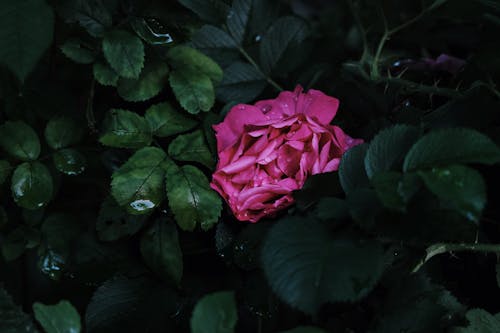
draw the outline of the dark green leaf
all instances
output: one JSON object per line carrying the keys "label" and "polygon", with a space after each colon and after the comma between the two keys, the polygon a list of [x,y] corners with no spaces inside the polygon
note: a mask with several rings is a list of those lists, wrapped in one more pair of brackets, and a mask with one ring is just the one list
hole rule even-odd
{"label": "dark green leaf", "polygon": [[85,156],[78,151],[74,149],[67,148],[58,151],[54,153],[53,157],[53,161],[55,166],[57,170],[67,175],[73,176],[78,175],[84,172],[86,167],[86,160]]}
{"label": "dark green leaf", "polygon": [[4,150],[13,156],[25,161],[37,159],[40,153],[40,142],[38,137],[34,130],[30,126],[23,122],[19,121],[8,121],[0,126],[0,145]]}
{"label": "dark green leaf", "polygon": [[127,211],[133,214],[144,214],[149,212],[159,205],[164,197],[164,172],[162,165],[166,159],[166,155],[161,149],[153,147],[147,147],[137,151],[125,164],[112,174],[111,193],[119,205],[125,207]]}
{"label": "dark green leaf", "polygon": [[343,154],[339,167],[339,178],[343,189],[347,194],[357,189],[369,186],[369,181],[367,177],[364,165],[364,161],[368,147],[365,143],[361,145],[358,145],[350,149]]}
{"label": "dark green leaf", "polygon": [[422,178],[429,189],[433,193],[446,203],[450,205],[468,219],[477,222],[481,215],[483,209],[486,203],[486,186],[483,178],[480,173],[471,168],[459,165],[454,165],[444,168],[433,168],[427,171],[419,171],[418,173]]}
{"label": "dark green leaf", "polygon": [[123,237],[137,233],[142,228],[146,221],[146,216],[140,216],[128,214],[121,207],[120,208],[112,197],[109,197],[102,203],[96,223],[96,228],[99,239],[103,241],[114,241]]}
{"label": "dark green leaf", "polygon": [[305,22],[295,17],[288,17],[282,17],[275,21],[273,24],[262,38],[260,49],[260,61],[264,72],[269,73],[284,55],[287,48],[293,43],[301,43],[306,37],[308,28]]}
{"label": "dark green leaf", "polygon": [[23,312],[21,308],[14,303],[11,298],[4,289],[0,289],[0,332],[5,333],[37,333],[38,331],[35,326],[32,320],[28,315]]}
{"label": "dark green leaf", "polygon": [[268,234],[261,251],[263,268],[269,283],[275,293],[288,304],[306,313],[313,314],[317,312],[321,305],[327,302],[353,302],[365,296],[374,286],[380,277],[384,269],[384,253],[381,245],[372,241],[362,242],[355,241],[351,238],[333,238],[322,224],[314,220],[289,216],[276,223]]}
{"label": "dark green leaf", "polygon": [[67,0],[60,9],[63,15],[68,22],[78,22],[88,33],[94,37],[102,37],[104,33],[112,24],[112,18],[110,12],[102,0]]}
{"label": "dark green leaf", "polygon": [[236,101],[242,103],[250,102],[258,96],[263,90],[267,84],[264,76],[258,71],[252,65],[240,62],[235,62],[225,69],[223,79],[217,87],[216,93],[218,98],[225,102]]}
{"label": "dark green leaf", "polygon": [[96,53],[92,50],[86,47],[83,42],[77,39],[68,39],[64,44],[60,46],[62,53],[70,59],[77,63],[84,64],[89,64],[93,63],[96,58]]}
{"label": "dark green leaf", "polygon": [[182,5],[196,13],[199,17],[205,21],[215,23],[221,20],[225,16],[229,9],[228,5],[224,1],[218,0],[178,0]]}
{"label": "dark green leaf", "polygon": [[53,118],[49,120],[45,129],[45,138],[49,146],[55,150],[67,147],[75,144],[79,142],[82,138],[83,134],[83,130],[81,124],[79,124],[73,119],[69,117],[65,116],[59,116]]}
{"label": "dark green leaf", "polygon": [[399,191],[399,185],[402,177],[401,173],[393,171],[389,171],[385,172],[378,172],[372,177],[371,182],[380,200],[386,207],[399,211],[404,211],[406,206],[405,200],[402,196]]}
{"label": "dark green leaf", "polygon": [[125,110],[115,109],[111,109],[108,113],[103,123],[103,132],[99,140],[103,145],[120,148],[133,148],[135,149],[147,146],[151,143],[152,139],[151,129],[148,123],[144,118],[133,112]]}
{"label": "dark green leaf", "polygon": [[54,23],[54,15],[51,7],[47,4],[45,0],[3,0],[0,4],[0,62],[7,66],[16,76],[22,83],[27,76],[32,71],[39,60],[52,42]]}
{"label": "dark green leaf", "polygon": [[381,212],[383,207],[381,206],[380,201],[375,190],[366,188],[357,188],[347,194],[347,201],[352,218],[363,228],[368,228],[372,227],[375,221],[376,216]]}
{"label": "dark green leaf", "polygon": [[345,200],[340,199],[335,197],[325,197],[320,199],[316,206],[315,211],[315,215],[321,220],[327,221],[334,220],[341,220],[345,219],[349,217],[349,208]]}
{"label": "dark green leaf", "polygon": [[140,247],[143,258],[150,268],[166,279],[170,280],[179,285],[181,281],[183,270],[183,263],[182,254],[178,237],[178,233],[175,224],[163,219],[159,219],[142,235]]}
{"label": "dark green leaf", "polygon": [[151,106],[145,113],[145,117],[151,128],[155,136],[161,137],[165,137],[184,132],[193,128],[197,125],[196,121],[175,110],[170,104],[165,102]]}
{"label": "dark green leaf", "polygon": [[115,86],[118,84],[119,76],[107,63],[101,62],[96,62],[93,66],[93,74],[96,81],[102,85],[109,86]]}
{"label": "dark green leaf", "polygon": [[176,221],[183,230],[192,231],[199,224],[204,231],[212,228],[218,221],[222,207],[222,203],[217,193],[210,188],[209,183],[205,175],[198,168],[188,165],[179,167],[172,162],[169,162],[166,167],[166,186],[169,205],[175,215]]}
{"label": "dark green leaf", "polygon": [[212,82],[208,76],[188,67],[172,71],[169,81],[175,95],[181,106],[190,113],[196,114],[202,111],[206,112],[210,110],[214,104],[215,98],[214,88]]}
{"label": "dark green leaf", "polygon": [[18,206],[29,209],[37,209],[47,204],[52,199],[53,187],[52,177],[46,166],[38,162],[25,162],[17,167],[13,173],[11,187],[13,197]]}
{"label": "dark green leaf", "polygon": [[166,86],[169,69],[166,64],[158,62],[153,64],[147,64],[142,71],[138,79],[122,78],[118,81],[117,89],[120,96],[127,101],[136,102],[144,101],[154,97],[159,94],[161,90]]}
{"label": "dark green leaf", "polygon": [[364,160],[366,172],[369,178],[372,178],[376,173],[381,172],[394,170],[396,171],[400,170],[405,156],[408,151],[418,138],[419,134],[419,130],[415,127],[406,125],[396,125],[394,126],[380,131],[372,140],[366,153],[365,160]]}
{"label": "dark green leaf", "polygon": [[238,319],[235,296],[233,292],[218,292],[206,295],[201,299],[199,300],[194,309],[191,319],[191,333],[233,333]]}
{"label": "dark green leaf", "polygon": [[477,163],[492,164],[500,162],[500,148],[489,138],[483,134],[474,130],[465,128],[452,128],[450,129],[437,130],[429,133],[416,142],[405,157],[404,166],[405,171],[431,167],[462,163]]}
{"label": "dark green leaf", "polygon": [[153,45],[163,45],[168,44],[173,42],[173,38],[155,18],[146,18],[138,17],[132,19],[130,23],[135,32],[139,36],[147,43]]}
{"label": "dark green leaf", "polygon": [[46,333],[79,333],[81,329],[80,315],[72,305],[71,303],[65,300],[63,300],[58,303],[53,305],[47,305],[37,302],[33,303],[33,309],[35,317],[44,329]]}
{"label": "dark green leaf", "polygon": [[106,34],[103,40],[102,46],[104,55],[106,59],[113,69],[121,76],[127,78],[138,78],[144,65],[144,46],[142,42],[138,37],[133,35],[126,31],[120,30],[115,30]]}
{"label": "dark green leaf", "polygon": [[469,310],[466,314],[466,317],[470,324],[465,328],[455,328],[450,332],[455,333],[491,333],[500,331],[500,314],[493,315],[482,309],[477,308]]}
{"label": "dark green leaf", "polygon": [[203,25],[195,34],[192,39],[193,44],[199,49],[205,52],[206,51],[217,49],[234,49],[238,46],[232,37],[226,32],[214,26],[210,25]]}
{"label": "dark green leaf", "polygon": [[221,81],[223,74],[222,70],[217,63],[199,51],[190,47],[184,46],[178,46],[169,50],[167,55],[170,65],[176,69],[181,69],[185,67],[188,67],[195,71],[206,75],[215,83]]}
{"label": "dark green leaf", "polygon": [[168,155],[174,159],[181,161],[198,162],[206,166],[211,170],[214,166],[214,159],[205,141],[204,134],[200,129],[191,133],[180,135],[175,138],[170,144],[168,148]]}
{"label": "dark green leaf", "polygon": [[7,179],[8,176],[10,175],[11,171],[13,168],[8,161],[4,160],[0,160],[0,185],[4,183]]}
{"label": "dark green leaf", "polygon": [[226,24],[229,31],[232,36],[237,44],[242,45],[245,35],[247,23],[250,15],[250,11],[252,3],[252,0],[234,0],[231,8],[227,16]]}

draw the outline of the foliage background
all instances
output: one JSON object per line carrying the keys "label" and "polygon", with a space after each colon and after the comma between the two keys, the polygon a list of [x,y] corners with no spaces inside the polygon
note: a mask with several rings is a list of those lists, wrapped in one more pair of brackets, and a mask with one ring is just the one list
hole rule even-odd
{"label": "foliage background", "polygon": [[[0,8],[0,332],[113,332],[500,332],[499,271],[496,254],[500,252],[498,165],[500,160],[499,61],[500,5],[495,0],[353,1],[173,0],[2,0]],[[321,90],[342,101],[335,123],[366,143],[347,152],[338,172],[311,177],[302,190],[295,193],[297,204],[279,217],[254,224],[238,223],[208,184],[216,160],[214,136],[210,125],[221,121],[231,105],[275,97],[281,89],[291,90],[297,85]],[[443,53],[465,61],[453,60],[444,65],[431,61]]]}

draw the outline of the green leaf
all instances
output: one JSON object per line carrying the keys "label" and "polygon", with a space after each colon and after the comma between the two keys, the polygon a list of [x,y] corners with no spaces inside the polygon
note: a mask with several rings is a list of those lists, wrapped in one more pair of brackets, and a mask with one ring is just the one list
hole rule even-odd
{"label": "green leaf", "polygon": [[158,219],[141,237],[140,249],[143,257],[147,265],[165,279],[173,281],[176,285],[180,285],[183,271],[183,260],[176,225],[164,219]]}
{"label": "green leaf", "polygon": [[164,63],[159,62],[152,64],[147,64],[142,71],[138,79],[122,78],[119,80],[117,88],[119,94],[124,100],[132,102],[138,102],[145,101],[159,94],[166,84],[169,70],[168,66]]}
{"label": "green leaf", "polygon": [[483,134],[474,130],[465,128],[449,128],[430,132],[424,136],[414,144],[406,156],[404,162],[404,171],[463,163],[473,163],[494,164],[500,162],[500,148],[489,138]]}
{"label": "green leaf", "polygon": [[305,22],[295,17],[286,16],[288,17],[282,17],[275,21],[263,37],[260,46],[260,61],[264,72],[269,73],[285,54],[285,52],[289,46],[295,43],[299,43],[304,40],[307,34],[308,28]]}
{"label": "green leaf", "polygon": [[425,171],[419,171],[418,173],[424,181],[429,190],[441,199],[445,203],[450,204],[452,208],[458,211],[465,217],[470,220],[477,222],[479,221],[482,211],[486,203],[486,185],[483,178],[480,173],[475,170],[465,166],[459,165],[453,165],[443,168],[435,168]]}
{"label": "green leaf", "polygon": [[173,318],[179,310],[177,304],[181,302],[173,290],[160,281],[141,276],[130,278],[118,276],[104,282],[94,293],[86,309],[85,321],[87,332],[169,332],[171,327],[167,318]]}
{"label": "green leaf", "polygon": [[79,333],[81,329],[80,315],[70,302],[63,300],[58,303],[53,305],[47,305],[37,302],[33,303],[33,309],[35,317],[44,329],[46,333]]}
{"label": "green leaf", "polygon": [[60,46],[62,53],[67,57],[77,63],[84,64],[90,64],[94,62],[96,58],[96,53],[92,50],[86,47],[82,41],[77,39],[68,39],[64,44]]}
{"label": "green leaf", "polygon": [[465,328],[455,328],[450,332],[455,333],[491,333],[500,331],[500,315],[492,315],[488,312],[482,309],[477,308],[469,310],[466,314],[466,317],[470,324]]}
{"label": "green leaf", "polygon": [[7,179],[11,172],[11,171],[13,168],[8,161],[4,160],[0,160],[0,185],[4,183]]}
{"label": "green leaf", "polygon": [[164,45],[172,43],[174,41],[171,35],[167,31],[167,29],[154,18],[133,17],[130,24],[136,34],[140,37],[147,43],[151,45]]}
{"label": "green leaf", "polygon": [[120,30],[115,30],[106,34],[103,40],[102,45],[104,56],[113,69],[121,76],[127,78],[138,78],[144,65],[144,60],[145,56],[143,43],[137,36],[133,35],[126,31]]}
{"label": "green leaf", "polygon": [[404,199],[398,190],[402,174],[398,172],[392,171],[385,172],[378,172],[372,177],[371,182],[380,200],[384,205],[389,208],[398,211],[404,211],[406,207],[406,203]]}
{"label": "green leaf", "polygon": [[381,245],[372,241],[358,242],[356,237],[342,237],[332,238],[324,225],[317,221],[305,218],[289,217],[281,220],[272,227],[265,240],[262,249],[262,264],[268,282],[275,293],[283,300],[291,306],[309,314],[315,314],[319,309],[321,305],[327,302],[351,302],[356,301],[365,296],[374,286],[382,274],[385,264],[384,252]]}
{"label": "green leaf", "polygon": [[227,16],[226,24],[229,31],[236,43],[240,45],[243,43],[245,34],[246,28],[250,14],[251,4],[252,6],[252,0],[234,0],[231,8]]}
{"label": "green leaf", "polygon": [[260,72],[256,70],[254,66],[237,61],[224,70],[224,75],[222,80],[218,86],[216,92],[219,99],[225,102],[236,101],[242,103],[250,102],[258,96],[263,90],[267,84],[266,79]]}
{"label": "green leaf", "polygon": [[339,176],[340,182],[345,193],[349,193],[355,190],[369,185],[369,181],[367,177],[364,165],[364,161],[368,147],[365,143],[361,145],[358,145],[348,150],[343,154],[339,167]]}
{"label": "green leaf", "polygon": [[211,109],[215,102],[215,94],[213,84],[209,77],[194,70],[188,67],[183,68],[172,71],[172,72],[169,78],[170,85],[175,95],[181,106],[191,114],[196,114],[202,111],[206,112]]}
{"label": "green leaf", "polygon": [[49,120],[45,129],[45,138],[48,144],[51,148],[56,150],[70,146],[75,144],[79,142],[82,138],[84,133],[81,124],[79,124],[72,118],[65,116],[57,116]]}
{"label": "green leaf", "polygon": [[35,326],[30,316],[29,316],[22,311],[22,309],[13,302],[10,296],[3,288],[0,288],[0,332],[5,333],[37,333],[38,331]]}
{"label": "green leaf", "polygon": [[165,102],[151,106],[146,112],[145,117],[146,121],[148,122],[155,136],[162,137],[170,136],[187,131],[196,127],[197,123],[196,121],[175,110],[169,103]]}
{"label": "green leaf", "polygon": [[103,241],[114,241],[126,236],[135,234],[142,228],[146,221],[147,216],[141,215],[135,215],[127,214],[125,210],[118,206],[115,200],[111,197],[107,197],[102,203],[96,223],[96,228],[99,239]]}
{"label": "green leaf", "polygon": [[40,142],[38,137],[34,130],[30,126],[23,122],[19,121],[8,121],[0,126],[0,146],[9,154],[24,161],[37,159],[40,153]]}
{"label": "green leaf", "polygon": [[218,0],[178,0],[181,4],[195,13],[204,21],[211,22],[215,23],[221,20],[225,16],[229,9],[228,5],[224,1]]}
{"label": "green leaf", "polygon": [[78,22],[92,37],[100,38],[104,35],[105,31],[112,26],[112,17],[110,12],[105,4],[104,0],[66,0],[60,8],[63,16],[70,22]]}
{"label": "green leaf", "polygon": [[197,72],[207,76],[215,83],[221,81],[223,74],[222,70],[217,63],[199,51],[190,47],[184,46],[176,46],[168,51],[167,55],[170,65],[176,69],[181,69],[185,67],[188,67]]}
{"label": "green leaf", "polygon": [[111,109],[107,114],[103,124],[103,132],[99,140],[103,145],[120,148],[131,148],[135,149],[147,146],[151,143],[152,139],[151,129],[148,123],[144,118],[133,112],[125,110],[115,109]]}
{"label": "green leaf", "polygon": [[107,63],[101,62],[97,62],[93,64],[93,74],[96,81],[102,85],[107,86],[117,86],[119,78],[119,76]]}
{"label": "green leaf", "polygon": [[402,163],[405,156],[410,148],[419,137],[419,129],[413,126],[405,125],[400,124],[380,131],[372,140],[366,153],[365,160],[364,160],[366,172],[369,178],[372,178],[376,173],[394,170],[397,171],[401,170]]}
{"label": "green leaf", "polygon": [[210,25],[204,25],[195,33],[192,39],[193,44],[199,49],[205,51],[217,49],[234,49],[238,47],[238,46],[232,37],[226,32],[214,26]]}
{"label": "green leaf", "polygon": [[234,332],[238,317],[234,292],[223,291],[206,295],[201,299],[199,300],[194,309],[191,318],[191,333],[230,333]]}
{"label": "green leaf", "polygon": [[78,151],[74,149],[67,148],[58,151],[54,153],[53,157],[53,161],[55,166],[57,170],[67,175],[73,176],[78,175],[84,172],[86,167],[86,160],[85,156]]}
{"label": "green leaf", "polygon": [[153,147],[147,147],[139,150],[124,164],[116,171],[112,174],[111,193],[119,205],[125,207],[128,212],[132,214],[144,214],[149,212],[159,205],[164,198],[164,172],[162,165],[166,159],[166,155],[161,149]]}
{"label": "green leaf", "polygon": [[200,170],[193,166],[188,165],[179,167],[172,162],[166,164],[166,186],[169,205],[173,212],[177,223],[183,230],[192,231],[199,224],[203,230],[207,230],[213,227],[218,221],[222,207],[222,203],[217,193],[210,188],[209,183],[205,175]]}
{"label": "green leaf", "polygon": [[308,326],[301,326],[290,330],[278,332],[281,333],[326,333],[326,331],[322,329],[316,327]]}
{"label": "green leaf", "polygon": [[15,170],[12,177],[11,189],[13,198],[18,206],[29,209],[37,209],[44,206],[52,199],[53,187],[52,177],[47,167],[39,162],[25,162],[18,166]]}
{"label": "green leaf", "polygon": [[196,130],[194,132],[177,136],[170,144],[168,148],[168,153],[170,157],[179,161],[199,162],[210,169],[214,167],[215,162],[211,153],[205,141],[204,135],[201,130]]}
{"label": "green leaf", "polygon": [[47,4],[45,0],[3,0],[0,4],[0,63],[2,63],[15,74],[18,80],[23,82],[27,76],[34,68],[51,43],[53,38],[54,20],[54,15],[51,7]]}

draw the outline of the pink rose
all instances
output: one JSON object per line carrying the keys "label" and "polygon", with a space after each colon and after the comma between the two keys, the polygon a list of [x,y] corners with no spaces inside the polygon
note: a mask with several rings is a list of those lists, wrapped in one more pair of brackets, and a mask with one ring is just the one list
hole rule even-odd
{"label": "pink rose", "polygon": [[302,87],[298,86],[294,92],[282,91],[276,99],[260,101],[253,105],[238,104],[231,109],[222,123],[213,126],[216,133],[219,160],[210,186],[219,193],[227,202],[238,220],[256,222],[264,216],[271,216],[294,203],[292,191],[300,189],[309,175],[334,171],[338,169],[341,156],[348,149],[355,145],[362,143],[362,139],[354,139],[345,134],[340,127],[329,125],[336,113],[339,104],[338,100],[317,90],[310,90],[306,93],[302,93]]}

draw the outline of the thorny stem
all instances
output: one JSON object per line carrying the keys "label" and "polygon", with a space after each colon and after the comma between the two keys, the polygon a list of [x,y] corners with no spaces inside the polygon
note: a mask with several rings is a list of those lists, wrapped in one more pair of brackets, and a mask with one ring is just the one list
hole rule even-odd
{"label": "thorny stem", "polygon": [[253,59],[245,50],[241,45],[238,49],[239,51],[248,62],[264,77],[265,77],[267,82],[280,92],[284,90],[283,88],[270,77],[263,72],[260,67]]}
{"label": "thorny stem", "polygon": [[467,251],[472,252],[476,252],[495,253],[500,254],[500,244],[491,244],[469,243],[438,243],[428,247],[426,250],[426,255],[415,267],[412,271],[412,273],[416,273],[425,263],[435,256],[441,254],[445,253],[458,252],[463,252]]}
{"label": "thorny stem", "polygon": [[97,133],[96,126],[96,122],[93,110],[93,105],[95,90],[95,81],[96,80],[92,79],[88,98],[86,108],[86,113],[87,123],[89,128],[93,133]]}

